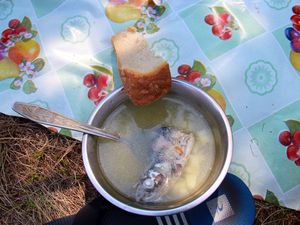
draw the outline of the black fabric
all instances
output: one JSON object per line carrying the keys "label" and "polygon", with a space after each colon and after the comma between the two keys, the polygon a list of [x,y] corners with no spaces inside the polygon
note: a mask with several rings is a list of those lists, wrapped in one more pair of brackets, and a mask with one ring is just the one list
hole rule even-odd
{"label": "black fabric", "polygon": [[101,197],[99,197],[81,209],[76,215],[74,221],[72,225],[130,225],[158,225],[155,217],[140,216],[135,214],[129,213],[113,205]]}
{"label": "black fabric", "polygon": [[75,217],[74,215],[70,216],[69,216],[58,219],[45,224],[43,225],[72,225]]}

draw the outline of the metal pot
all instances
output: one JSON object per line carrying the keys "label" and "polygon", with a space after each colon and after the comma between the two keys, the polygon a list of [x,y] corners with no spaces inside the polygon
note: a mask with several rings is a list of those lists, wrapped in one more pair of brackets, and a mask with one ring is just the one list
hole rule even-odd
{"label": "metal pot", "polygon": [[[147,204],[137,202],[123,195],[114,188],[101,171],[97,154],[97,142],[95,137],[86,134],[83,136],[82,147],[83,161],[88,176],[94,186],[102,196],[115,205],[129,212],[142,215],[157,216],[173,214],[191,209],[204,201],[216,190],[223,180],[228,170],[232,156],[232,137],[231,128],[226,116],[220,106],[206,93],[193,85],[181,80],[173,79],[171,91],[167,94],[173,97],[181,96],[185,99],[194,103],[204,115],[212,129],[214,135],[216,150],[216,157],[212,172],[204,185],[188,197],[179,201],[167,203],[156,203]],[[101,125],[109,114],[119,105],[128,100],[128,97],[122,88],[119,88],[106,97],[97,107],[91,115],[88,122],[90,125],[97,126]]]}

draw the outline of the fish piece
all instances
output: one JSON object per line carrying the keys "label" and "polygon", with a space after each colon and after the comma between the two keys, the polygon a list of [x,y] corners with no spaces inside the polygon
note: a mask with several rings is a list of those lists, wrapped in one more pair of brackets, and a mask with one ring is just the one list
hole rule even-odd
{"label": "fish piece", "polygon": [[163,127],[159,129],[158,136],[154,139],[152,147],[153,152],[152,156],[152,160],[149,167],[144,173],[139,182],[136,186],[136,193],[135,197],[137,201],[146,202],[155,202],[159,200],[161,196],[167,193],[170,187],[177,179],[181,174],[192,149],[195,141],[194,136],[192,133],[185,132],[175,128],[167,127]]}

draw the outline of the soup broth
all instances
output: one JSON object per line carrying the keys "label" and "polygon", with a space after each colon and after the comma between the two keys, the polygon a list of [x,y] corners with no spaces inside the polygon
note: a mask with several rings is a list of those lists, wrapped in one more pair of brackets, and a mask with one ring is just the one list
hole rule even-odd
{"label": "soup broth", "polygon": [[121,137],[129,143],[123,142],[104,141],[99,139],[98,144],[98,158],[100,162],[100,166],[105,175],[113,186],[124,195],[134,198],[136,190],[136,185],[141,177],[149,166],[153,152],[152,147],[153,138],[158,134],[154,131],[163,126],[173,127],[179,129],[190,132],[194,135],[195,141],[193,147],[180,177],[168,188],[168,192],[158,199],[159,202],[166,202],[179,200],[188,196],[200,188],[204,184],[212,169],[215,158],[215,146],[213,134],[203,114],[197,110],[195,106],[177,98],[169,97],[163,97],[162,99],[148,106],[135,106],[129,101],[117,107],[106,119],[102,127],[108,131],[119,133]]}

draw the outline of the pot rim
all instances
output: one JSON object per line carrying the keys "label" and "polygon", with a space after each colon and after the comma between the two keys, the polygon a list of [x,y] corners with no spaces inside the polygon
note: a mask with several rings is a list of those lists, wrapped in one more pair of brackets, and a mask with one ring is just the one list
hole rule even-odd
{"label": "pot rim", "polygon": [[[130,206],[120,201],[112,196],[100,185],[95,176],[92,170],[88,159],[87,146],[87,142],[88,134],[84,134],[82,140],[82,154],[84,166],[87,174],[89,178],[93,185],[96,189],[103,197],[116,206],[131,213],[142,215],[151,216],[161,216],[179,213],[190,209],[198,205],[203,202],[213,194],[220,185],[224,179],[228,171],[231,162],[233,151],[233,143],[231,127],[227,118],[224,112],[217,102],[210,97],[207,93],[195,86],[187,82],[174,78],[172,78],[172,83],[182,84],[203,94],[218,112],[221,116],[224,123],[228,141],[227,152],[223,165],[219,174],[216,179],[209,188],[195,199],[181,206],[169,209],[160,210],[156,210],[142,209],[136,207]],[[106,98],[103,99],[90,115],[88,122],[91,125],[96,115],[103,105],[107,103],[113,97],[123,91],[123,86],[111,92]]]}

